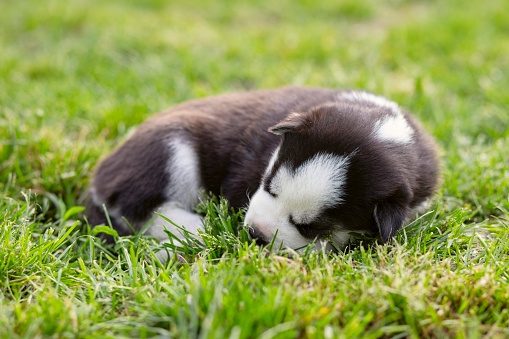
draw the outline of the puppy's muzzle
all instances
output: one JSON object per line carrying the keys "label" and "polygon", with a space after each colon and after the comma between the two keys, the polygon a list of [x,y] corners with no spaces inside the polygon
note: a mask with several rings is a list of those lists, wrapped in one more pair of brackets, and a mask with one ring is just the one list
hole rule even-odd
{"label": "puppy's muzzle", "polygon": [[255,240],[257,245],[260,246],[265,246],[268,244],[268,240],[264,237],[264,235],[255,228],[251,226],[249,226],[248,231],[251,238]]}

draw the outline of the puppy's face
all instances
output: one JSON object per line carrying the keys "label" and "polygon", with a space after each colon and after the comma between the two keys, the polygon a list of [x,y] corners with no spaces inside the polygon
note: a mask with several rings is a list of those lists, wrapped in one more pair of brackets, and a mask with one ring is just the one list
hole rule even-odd
{"label": "puppy's face", "polygon": [[[282,246],[296,249],[307,245],[316,239],[318,248],[325,246],[330,249],[329,239],[340,246],[345,245],[348,239],[347,233],[341,230],[340,223],[329,212],[343,202],[346,181],[351,155],[340,156],[328,153],[317,153],[295,168],[293,164],[289,162],[281,163],[277,168],[269,167],[261,185],[252,197],[246,217],[246,223],[250,228],[250,232],[252,236],[262,242],[270,242],[274,238],[275,249]],[[281,147],[272,156],[276,163]]]}
{"label": "puppy's face", "polygon": [[333,250],[331,242],[340,249],[348,243],[350,232],[379,232],[384,240],[393,235],[401,225],[406,217],[409,197],[409,190],[404,182],[390,167],[390,163],[383,156],[383,149],[377,149],[378,143],[371,136],[377,120],[369,120],[368,112],[363,119],[336,105],[326,105],[305,113],[294,113],[278,124],[270,128],[270,132],[282,135],[283,140],[272,156],[262,178],[261,184],[251,199],[245,218],[245,223],[253,237],[261,243],[274,242],[274,248],[285,247],[299,249],[315,241],[317,249]]}

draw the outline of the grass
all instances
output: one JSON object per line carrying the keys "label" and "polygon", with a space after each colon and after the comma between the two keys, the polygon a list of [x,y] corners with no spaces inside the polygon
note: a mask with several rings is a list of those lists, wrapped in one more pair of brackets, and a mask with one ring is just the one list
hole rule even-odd
{"label": "grass", "polygon": [[[226,1],[196,0],[167,2],[162,0],[94,1],[3,1],[0,22],[0,338],[137,337],[216,338],[251,338],[508,337],[509,318],[509,113],[509,38],[508,5],[506,1],[370,1]],[[375,239],[359,238],[348,251],[335,254],[277,252],[268,254],[250,242],[240,226],[240,215],[219,198],[211,198],[199,206],[208,227],[202,241],[189,234],[182,258],[163,265],[154,256],[156,241],[140,234],[116,239],[114,246],[102,242],[81,216],[85,191],[96,163],[124,139],[148,116],[181,101],[236,90],[276,87],[290,84],[344,88],[361,88],[387,96],[416,114],[441,145],[444,183],[428,213],[410,223],[390,244],[380,245]]]}

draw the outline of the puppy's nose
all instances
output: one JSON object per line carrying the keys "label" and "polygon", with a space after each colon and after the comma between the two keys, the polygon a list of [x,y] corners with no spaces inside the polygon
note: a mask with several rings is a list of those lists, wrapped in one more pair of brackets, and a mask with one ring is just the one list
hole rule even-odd
{"label": "puppy's nose", "polygon": [[250,236],[255,240],[257,245],[260,246],[264,246],[268,244],[263,235],[263,234],[256,229],[251,226],[249,226],[248,231]]}

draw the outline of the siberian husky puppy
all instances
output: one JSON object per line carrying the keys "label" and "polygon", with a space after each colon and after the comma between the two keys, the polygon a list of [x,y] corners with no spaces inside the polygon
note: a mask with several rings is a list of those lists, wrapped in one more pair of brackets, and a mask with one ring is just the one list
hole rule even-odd
{"label": "siberian husky puppy", "polygon": [[157,212],[193,233],[203,228],[201,217],[192,211],[203,192],[222,194],[234,208],[247,208],[245,223],[252,237],[262,244],[274,241],[275,247],[300,248],[316,240],[316,249],[343,248],[348,242],[350,232],[378,234],[384,242],[396,234],[412,211],[428,199],[436,189],[439,170],[434,142],[417,121],[393,102],[383,97],[362,91],[293,87],[229,94],[186,102],[153,116],[140,126],[132,137],[99,164],[89,194],[88,219],[91,225],[106,223],[103,203],[114,227],[120,235],[130,234],[131,230],[125,219],[137,230],[154,218],[147,233],[164,242],[169,241],[165,228],[177,235],[180,230],[153,213]]}

